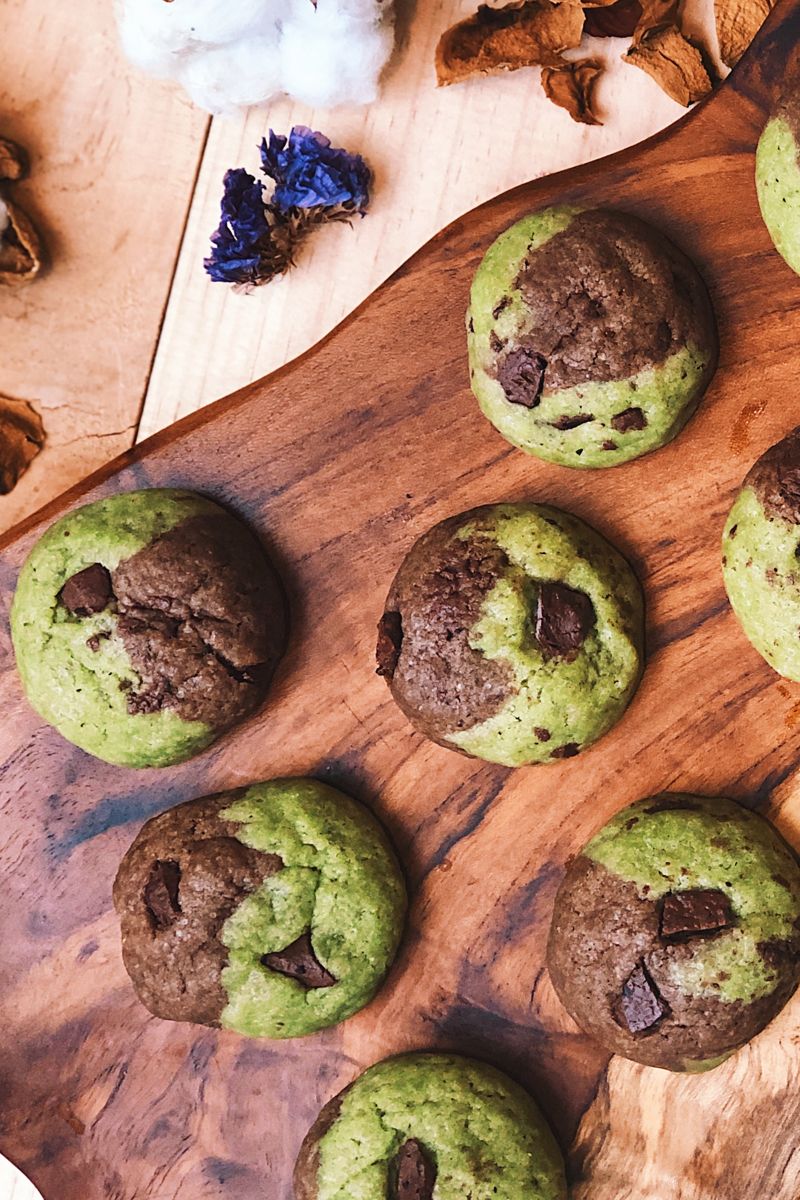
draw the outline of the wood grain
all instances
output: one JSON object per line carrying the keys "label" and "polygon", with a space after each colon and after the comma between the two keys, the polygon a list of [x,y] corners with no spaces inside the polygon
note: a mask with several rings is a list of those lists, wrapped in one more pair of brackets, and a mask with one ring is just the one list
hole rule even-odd
{"label": "wood grain", "polygon": [[[0,592],[6,609],[20,562],[38,531],[69,505],[123,488],[161,484],[193,486],[229,504],[253,523],[272,548],[290,589],[295,620],[292,644],[268,708],[213,750],[179,769],[135,772],[105,767],[67,745],[28,710],[15,675],[5,620],[0,629],[0,677],[5,710],[0,737],[0,791],[4,836],[0,917],[0,1150],[19,1162],[46,1196],[67,1200],[196,1200],[229,1196],[289,1200],[292,1158],[319,1106],[363,1067],[394,1050],[445,1046],[495,1060],[539,1096],[567,1149],[588,1110],[569,1160],[579,1196],[616,1200],[646,1178],[648,1200],[789,1200],[800,1191],[795,1099],[800,1079],[800,999],[739,1060],[690,1082],[607,1062],[559,1008],[542,963],[550,906],[565,861],[618,807],[664,787],[727,794],[767,807],[797,841],[800,689],[778,679],[745,641],[726,603],[719,570],[719,539],[726,510],[751,460],[795,423],[800,283],[773,252],[757,213],[751,152],[800,30],[800,0],[783,0],[755,47],[717,97],[677,127],[633,152],[517,189],[462,218],[434,239],[329,338],[297,362],[146,443],[88,481],[0,544]],[[408,936],[390,981],[373,1005],[337,1029],[296,1043],[270,1044],[156,1021],[137,1005],[121,966],[109,891],[117,864],[143,818],[183,799],[274,774],[314,772],[370,803],[390,828],[409,876],[413,900]],[[463,759],[413,734],[373,671],[374,628],[390,578],[411,540],[444,515],[482,502],[526,497],[546,499],[588,519],[630,555],[647,593],[649,662],[641,689],[624,720],[592,750],[568,762],[514,772]],[[652,456],[612,471],[577,473],[532,460],[508,447],[481,418],[469,392],[463,326],[469,283],[483,252],[499,231],[531,208],[552,201],[615,203],[658,223],[696,260],[710,284],[721,327],[721,368],[698,414],[675,443]]]}
{"label": "wood grain", "polygon": [[78,0],[77,4],[54,5],[44,0],[0,0],[0,133],[20,141],[31,152],[31,176],[11,193],[39,224],[49,250],[52,268],[25,289],[0,288],[0,393],[34,402],[45,420],[48,445],[11,495],[0,497],[0,526],[3,530],[132,444],[203,143],[207,118],[165,86],[126,70],[118,48],[110,0]]}
{"label": "wood grain", "polygon": [[[606,155],[642,140],[685,114],[643,71],[621,62],[625,41],[587,37],[576,55],[597,57],[607,65],[598,90],[603,126],[577,125],[566,112],[550,104],[541,89],[538,69],[529,69],[437,90],[433,68],[435,43],[446,27],[475,9],[474,0],[400,0],[399,46],[379,100],[370,106],[324,112],[284,99],[240,118],[213,121],[143,411],[139,437],[144,438],[182,416],[290,361],[322,338],[415,251],[451,221],[499,193],[531,179]],[[332,226],[316,234],[301,252],[298,267],[280,280],[245,296],[208,280],[201,266],[218,219],[222,177],[229,166],[243,166],[258,173],[258,145],[269,127],[285,132],[295,123],[325,131],[336,143],[363,153],[377,174],[370,216],[351,227]],[[713,0],[685,0],[687,25],[714,49]]]}

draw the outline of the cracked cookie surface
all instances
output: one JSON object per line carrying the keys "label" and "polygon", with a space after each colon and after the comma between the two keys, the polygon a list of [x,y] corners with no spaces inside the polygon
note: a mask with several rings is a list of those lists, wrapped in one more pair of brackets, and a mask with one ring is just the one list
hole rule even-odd
{"label": "cracked cookie surface", "polygon": [[641,801],[619,812],[570,863],[556,898],[547,952],[549,974],[566,1008],[581,1027],[611,1051],[642,1063],[678,1071],[711,1069],[764,1028],[790,998],[800,979],[800,869],[794,852],[765,819],[731,800],[664,793]]}
{"label": "cracked cookie surface", "polygon": [[417,1200],[465,1200],[564,1200],[567,1194],[562,1156],[545,1121],[532,1099],[512,1080],[489,1065],[455,1055],[420,1053],[391,1058],[370,1068],[324,1107],[303,1143],[293,1175],[296,1200]]}
{"label": "cracked cookie surface", "polygon": [[202,496],[174,489],[156,489],[117,495],[70,513],[49,529],[32,550],[20,574],[12,610],[12,632],[18,665],[28,698],[39,713],[71,741],[101,759],[129,766],[166,765],[190,757],[257,708],[264,698],[286,640],[285,603],[278,578],[255,537],[238,519]]}
{"label": "cracked cookie surface", "polygon": [[302,1036],[338,1022],[364,1006],[378,989],[393,959],[402,932],[406,906],[405,883],[386,836],[369,811],[341,793],[313,779],[283,779],[185,803],[147,821],[124,857],[114,884],[114,903],[120,919],[124,963],[142,1003],[159,1018],[227,1027],[249,1036],[275,1038]]}
{"label": "cracked cookie surface", "polygon": [[630,215],[606,210],[580,210],[566,207],[542,210],[513,225],[492,244],[474,278],[467,320],[472,387],[485,415],[511,443],[532,454],[573,467],[605,467],[624,462],[662,446],[676,435],[694,411],[716,365],[717,339],[713,313],[705,287],[692,263],[657,231]]}
{"label": "cracked cookie surface", "polygon": [[637,685],[643,665],[643,597],[633,571],[621,555],[595,531],[571,515],[549,506],[522,503],[480,507],[443,521],[419,539],[406,556],[389,591],[378,632],[377,663],[402,711],[424,735],[454,750],[511,766],[569,758],[604,734],[620,718]]}

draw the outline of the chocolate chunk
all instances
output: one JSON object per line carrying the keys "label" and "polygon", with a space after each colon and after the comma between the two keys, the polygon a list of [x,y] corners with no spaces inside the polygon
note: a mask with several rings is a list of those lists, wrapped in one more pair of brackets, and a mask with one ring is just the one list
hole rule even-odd
{"label": "chocolate chunk", "polygon": [[607,440],[602,443],[602,449],[605,451],[611,451],[617,449],[617,443],[611,440]]}
{"label": "chocolate chunk", "polygon": [[505,355],[498,363],[497,376],[509,403],[520,405],[530,409],[535,408],[539,403],[544,386],[544,376],[547,366],[547,360],[540,354],[528,347],[521,347]]}
{"label": "chocolate chunk", "polygon": [[550,422],[551,426],[559,430],[566,431],[580,426],[593,420],[594,418],[592,414],[577,414],[573,415],[565,415],[558,418],[554,421]]}
{"label": "chocolate chunk", "polygon": [[616,0],[616,2],[601,8],[589,8],[585,10],[584,33],[590,36],[603,37],[631,37],[642,15],[642,7],[638,0]]}
{"label": "chocolate chunk", "polygon": [[261,964],[272,970],[296,980],[308,989],[330,987],[337,983],[336,979],[319,961],[314,953],[311,942],[310,933],[306,932],[283,950],[263,955],[261,959]]}
{"label": "chocolate chunk", "polygon": [[729,898],[724,892],[714,889],[692,889],[667,894],[662,901],[660,921],[660,935],[667,939],[690,937],[712,933],[728,928],[734,923],[734,916]]}
{"label": "chocolate chunk", "polygon": [[504,310],[508,307],[511,302],[510,297],[504,296],[492,310],[492,315],[495,320],[499,317]]}
{"label": "chocolate chunk", "polygon": [[150,916],[152,926],[156,930],[163,930],[172,925],[181,911],[179,900],[179,886],[181,875],[179,864],[172,860],[165,861],[157,860],[153,865],[143,893],[144,902]]}
{"label": "chocolate chunk", "polygon": [[85,641],[88,648],[95,652],[99,650],[102,641],[110,638],[110,632],[106,631],[101,631],[101,632],[93,634]]}
{"label": "chocolate chunk", "polygon": [[669,1008],[660,996],[656,986],[642,961],[634,969],[623,984],[620,1007],[624,1022],[631,1033],[638,1033],[653,1030],[660,1020],[669,1013]]}
{"label": "chocolate chunk", "polygon": [[536,641],[546,655],[570,660],[574,658],[593,626],[595,618],[594,608],[588,595],[562,584],[547,582],[540,586],[537,599],[534,633]]}
{"label": "chocolate chunk", "polygon": [[551,755],[551,759],[565,759],[577,756],[580,751],[580,746],[576,743],[568,743],[563,746],[554,749]]}
{"label": "chocolate chunk", "polygon": [[390,611],[383,614],[378,625],[378,640],[376,650],[377,667],[376,673],[389,679],[393,678],[400,656],[403,636],[402,629],[402,618],[399,611]]}
{"label": "chocolate chunk", "polygon": [[533,731],[538,740],[542,742],[546,742],[550,740],[551,736],[551,732],[547,728],[541,727],[535,727]]}
{"label": "chocolate chunk", "polygon": [[436,1178],[436,1167],[417,1139],[408,1139],[400,1148],[390,1167],[390,1200],[431,1200]]}
{"label": "chocolate chunk", "polygon": [[646,427],[647,421],[642,409],[638,407],[631,407],[615,415],[611,419],[611,425],[614,430],[620,433],[641,430]]}
{"label": "chocolate chunk", "polygon": [[113,597],[111,577],[107,569],[101,563],[95,563],[78,572],[66,581],[60,592],[60,600],[73,615],[82,617],[102,612],[109,604]]}
{"label": "chocolate chunk", "polygon": [[495,354],[499,354],[504,347],[505,343],[498,336],[493,329],[490,334],[490,348]]}

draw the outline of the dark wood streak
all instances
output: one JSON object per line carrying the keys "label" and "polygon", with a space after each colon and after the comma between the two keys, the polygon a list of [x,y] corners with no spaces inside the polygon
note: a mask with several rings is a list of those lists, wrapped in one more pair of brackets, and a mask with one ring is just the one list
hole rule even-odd
{"label": "dark wood streak", "polygon": [[[798,1165],[777,1172],[795,1141],[800,1049],[790,1005],[780,1063],[770,1074],[771,1031],[756,1040],[747,1079],[653,1080],[614,1062],[605,1085],[606,1058],[567,1021],[542,969],[550,893],[559,867],[621,805],[666,787],[709,793],[772,787],[789,777],[800,752],[800,727],[786,718],[793,704],[723,610],[718,540],[726,508],[751,462],[797,420],[781,403],[767,406],[733,450],[729,438],[750,395],[793,396],[798,372],[798,281],[776,256],[756,212],[752,149],[800,33],[800,0],[782,0],[757,44],[717,95],[670,130],[619,156],[520,187],[472,212],[434,238],[328,338],[292,364],[147,441],[0,540],[0,606],[7,615],[15,573],[36,535],[71,505],[124,488],[169,484],[206,492],[248,518],[282,567],[295,607],[293,640],[266,709],[197,761],[160,772],[116,771],[68,747],[25,706],[11,657],[6,622],[0,630],[0,807],[3,813],[0,925],[0,1149],[31,1174],[46,1196],[77,1200],[201,1197],[234,1188],[239,1200],[291,1200],[291,1163],[319,1107],[369,1063],[392,1052],[434,1044],[493,1058],[541,1096],[565,1144],[590,1105],[570,1162],[592,1199],[795,1200]],[[328,760],[388,822],[415,890],[409,937],[385,988],[366,1012],[315,1038],[273,1046],[154,1020],[137,1004],[122,970],[109,890],[117,866],[141,819],[180,800],[277,774],[324,772]],[[410,730],[373,671],[374,631],[392,575],[412,542],[432,523],[475,504],[525,497],[548,501],[585,517],[629,554],[645,578],[652,657],[641,688],[624,721],[594,748],[567,762],[514,772],[487,767],[426,743]],[[469,391],[463,322],[472,272],[496,234],[534,207],[555,202],[615,204],[654,221],[696,260],[713,293],[721,331],[721,368],[695,418],[673,445],[636,463],[604,472],[570,472],[512,451],[481,417]],[[642,1088],[642,1113],[663,1112],[665,1124],[690,1111],[692,1126],[658,1142],[659,1157],[706,1137],[696,1174],[673,1175],[674,1191],[631,1192],[648,1167],[637,1088]],[[702,1119],[723,1084],[731,1119],[726,1136],[705,1130]],[[768,1146],[741,1137],[741,1129],[762,1128],[769,1118]],[[799,803],[789,796],[779,811],[791,830]],[[771,1102],[760,1111],[755,1078]]]}

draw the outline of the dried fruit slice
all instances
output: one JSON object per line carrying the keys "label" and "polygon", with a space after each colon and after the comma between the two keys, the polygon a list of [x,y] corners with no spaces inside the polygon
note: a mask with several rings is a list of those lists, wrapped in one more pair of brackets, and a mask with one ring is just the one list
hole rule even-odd
{"label": "dried fruit slice", "polygon": [[563,0],[558,5],[546,0],[526,0],[499,8],[481,5],[475,14],[453,26],[442,35],[436,49],[437,80],[440,86],[462,81],[472,76],[537,65],[562,66],[561,52],[580,43],[584,21],[583,8],[573,0]]}
{"label": "dried fruit slice", "polygon": [[584,31],[588,36],[607,37],[631,37],[643,18],[643,7],[639,0],[617,0],[613,4],[597,8],[587,8]]}
{"label": "dried fruit slice", "polygon": [[624,61],[640,68],[650,75],[669,96],[685,107],[703,98],[712,90],[712,83],[698,49],[688,41],[675,25],[646,34],[637,44],[636,40],[624,57]]}
{"label": "dried fruit slice", "polygon": [[42,246],[37,231],[25,213],[9,200],[0,200],[0,284],[18,286],[31,282],[40,271],[42,264]]}
{"label": "dried fruit slice", "polygon": [[28,166],[27,156],[22,148],[14,142],[0,136],[0,180],[13,182],[17,182],[27,174]]}
{"label": "dried fruit slice", "polygon": [[716,23],[721,58],[726,65],[733,67],[739,60],[774,5],[775,0],[716,0],[714,4]]}
{"label": "dried fruit slice", "polygon": [[[552,102],[568,111],[574,121],[591,125],[601,125],[595,106],[595,89],[603,69],[603,64],[597,60],[588,59],[578,62],[566,63],[558,68],[543,67],[541,74],[542,85],[546,95]],[[587,19],[587,25],[595,11],[601,14],[612,11],[610,9],[593,10]],[[641,11],[637,0],[632,0],[637,10]],[[621,0],[626,5],[629,0]]]}
{"label": "dried fruit slice", "polygon": [[44,445],[45,435],[43,424],[39,415],[27,401],[17,400],[0,395],[0,494],[8,494]]}

